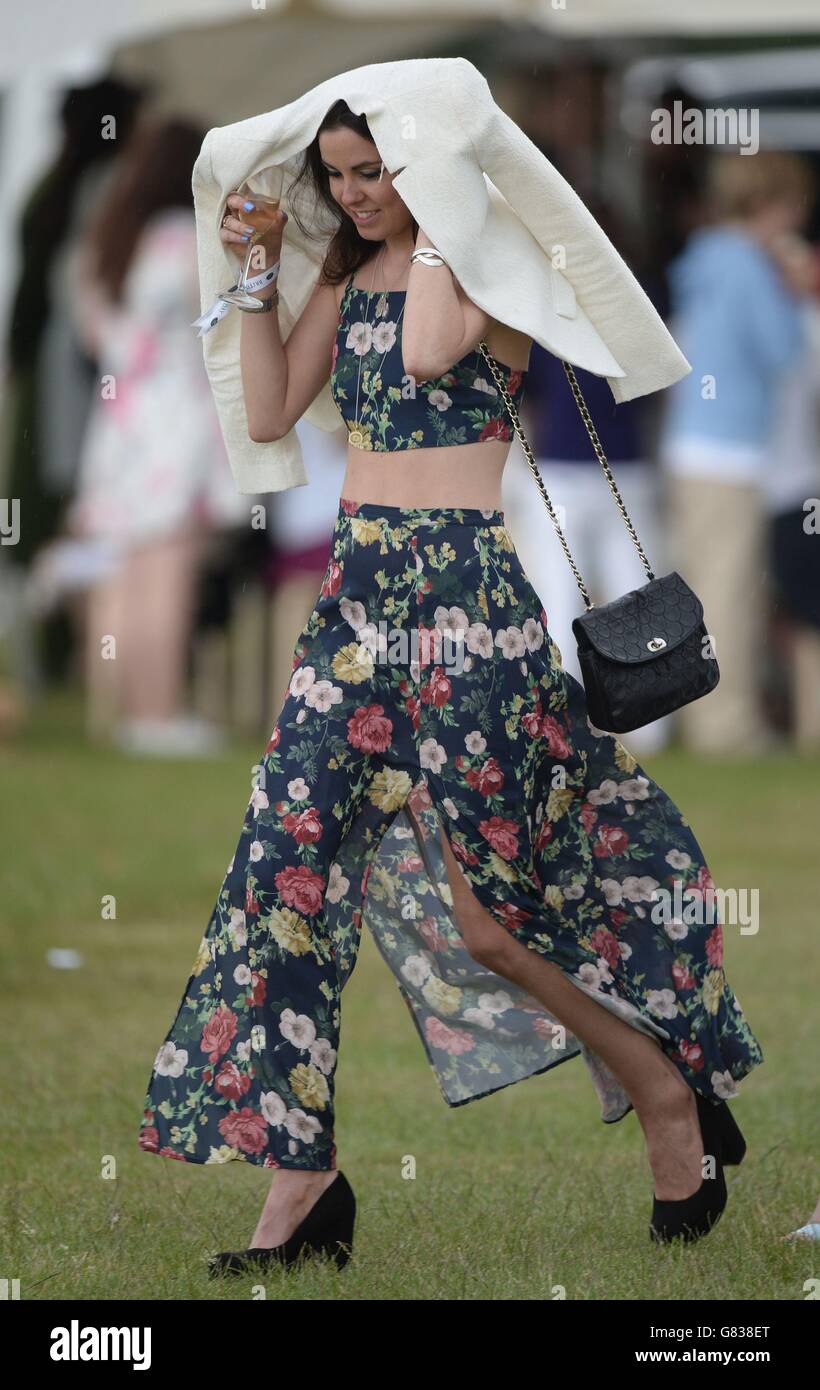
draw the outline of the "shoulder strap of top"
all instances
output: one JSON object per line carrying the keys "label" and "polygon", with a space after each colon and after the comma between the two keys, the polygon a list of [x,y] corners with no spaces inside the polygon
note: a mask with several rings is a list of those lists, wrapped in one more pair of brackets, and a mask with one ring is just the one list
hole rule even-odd
{"label": "shoulder strap of top", "polygon": [[339,302],[339,331],[341,331],[345,322],[347,307],[347,303],[351,288],[353,277],[355,273],[355,268],[345,285],[342,295]]}
{"label": "shoulder strap of top", "polygon": [[340,303],[340,307],[344,307],[345,305],[351,290],[353,288],[352,283],[355,272],[355,267],[346,283]]}
{"label": "shoulder strap of top", "polygon": [[345,304],[352,287],[353,276],[355,275],[355,268],[345,285],[340,302],[340,306]]}

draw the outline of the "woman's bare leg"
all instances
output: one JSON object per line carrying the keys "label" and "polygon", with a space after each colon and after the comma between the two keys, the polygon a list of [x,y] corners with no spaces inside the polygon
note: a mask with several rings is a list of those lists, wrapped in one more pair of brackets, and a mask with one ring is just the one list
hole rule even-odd
{"label": "woman's bare leg", "polygon": [[86,729],[91,739],[106,738],[117,721],[122,693],[121,668],[118,639],[127,605],[122,573],[118,573],[110,578],[91,586],[80,601]]}
{"label": "woman's bare leg", "polygon": [[659,1045],[583,993],[558,966],[516,940],[483,907],[473,893],[441,827],[439,832],[458,925],[471,955],[498,974],[513,981],[545,1005],[556,1018],[602,1058],[628,1094],[645,1135],[648,1159],[653,1173],[655,1194],[661,1200],[677,1200],[689,1195],[700,1187],[703,1150],[694,1094]]}
{"label": "woman's bare leg", "polygon": [[271,1248],[285,1242],[315,1204],[325,1189],[337,1176],[337,1170],[306,1170],[281,1168],[275,1172],[267,1198],[248,1248]]}
{"label": "woman's bare leg", "polygon": [[131,718],[170,719],[179,714],[183,706],[188,642],[193,620],[198,572],[207,536],[192,524],[189,531],[151,542],[134,550],[125,562],[123,580],[126,597],[122,619],[119,646],[122,674],[123,714]]}

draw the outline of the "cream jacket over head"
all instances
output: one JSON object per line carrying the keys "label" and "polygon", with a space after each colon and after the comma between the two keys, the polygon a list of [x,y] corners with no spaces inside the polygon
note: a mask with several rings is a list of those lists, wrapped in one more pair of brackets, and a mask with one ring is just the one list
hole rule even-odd
{"label": "cream jacket over head", "polygon": [[[208,132],[192,172],[202,313],[236,277],[237,260],[218,237],[226,196],[247,178],[259,192],[278,189],[271,172],[281,165],[285,180],[282,206],[289,214],[281,252],[279,321],[284,342],[302,312],[318,279],[324,252],[337,225],[304,185],[297,204],[288,202],[288,187],[331,104],[342,97],[355,114],[364,114],[377,147],[396,190],[423,231],[442,254],[467,295],[491,316],[525,333],[557,356],[608,379],[616,403],[667,387],[692,369],[630,270],[573,188],[494,100],[484,76],[465,58],[407,60],[364,66],[328,79],[284,107]],[[206,364],[237,489],[244,493],[277,491],[309,482],[295,429],[276,442],[256,443],[248,435],[239,360],[240,313],[235,307],[202,338]],[[306,420],[328,431],[342,423],[330,390],[329,378],[305,413]],[[324,239],[311,242],[297,227],[291,208]]]}

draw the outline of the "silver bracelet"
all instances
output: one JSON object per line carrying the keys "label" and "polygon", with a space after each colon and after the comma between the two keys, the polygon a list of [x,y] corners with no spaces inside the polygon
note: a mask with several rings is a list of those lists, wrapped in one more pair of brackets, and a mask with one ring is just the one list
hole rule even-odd
{"label": "silver bracelet", "polygon": [[237,304],[236,306],[241,312],[245,312],[257,314],[270,312],[279,301],[279,291],[277,286],[273,293],[265,299],[258,297],[260,303],[263,307],[259,309],[252,309],[248,306]]}
{"label": "silver bracelet", "polygon": [[431,266],[447,265],[447,263],[441,255],[435,248],[429,247],[422,247],[415,250],[412,254],[410,260],[411,265],[416,262]]}
{"label": "silver bracelet", "polygon": [[[199,329],[198,337],[201,338],[215,327],[229,312],[232,306],[231,302],[218,298],[211,307],[193,321],[192,326]],[[278,280],[281,261],[277,261],[272,267],[251,278],[246,280],[245,289],[250,292],[266,287],[272,282]],[[275,293],[271,298],[274,303],[278,303],[278,284]],[[232,292],[238,287],[235,282],[229,287]],[[270,312],[271,305],[262,312]],[[260,312],[259,310],[245,310],[249,312]]]}

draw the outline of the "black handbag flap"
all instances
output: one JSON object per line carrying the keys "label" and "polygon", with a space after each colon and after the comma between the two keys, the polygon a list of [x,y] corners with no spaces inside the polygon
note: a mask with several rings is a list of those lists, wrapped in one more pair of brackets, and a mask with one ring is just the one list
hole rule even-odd
{"label": "black handbag flap", "polygon": [[585,638],[592,647],[605,658],[621,663],[639,664],[666,654],[684,642],[703,623],[703,607],[696,594],[675,570],[668,575],[655,579],[607,604],[587,611],[573,620],[572,627],[579,644]]}

